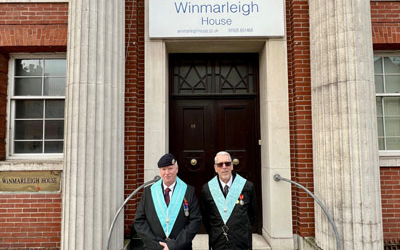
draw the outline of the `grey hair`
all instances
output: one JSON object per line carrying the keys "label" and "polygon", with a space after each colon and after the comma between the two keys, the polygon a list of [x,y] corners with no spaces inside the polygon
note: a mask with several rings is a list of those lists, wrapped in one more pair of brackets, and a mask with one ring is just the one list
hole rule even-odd
{"label": "grey hair", "polygon": [[216,165],[217,161],[217,156],[221,155],[225,155],[229,156],[230,161],[232,161],[231,155],[227,152],[225,151],[221,151],[217,153],[214,159],[214,162]]}

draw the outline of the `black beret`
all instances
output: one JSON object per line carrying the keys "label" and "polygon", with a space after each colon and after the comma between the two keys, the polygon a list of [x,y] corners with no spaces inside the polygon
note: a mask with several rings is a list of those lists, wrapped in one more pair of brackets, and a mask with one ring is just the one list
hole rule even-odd
{"label": "black beret", "polygon": [[174,155],[173,155],[169,153],[168,153],[164,155],[163,155],[158,162],[158,166],[159,168],[168,166],[173,165],[176,163],[176,159],[175,159]]}

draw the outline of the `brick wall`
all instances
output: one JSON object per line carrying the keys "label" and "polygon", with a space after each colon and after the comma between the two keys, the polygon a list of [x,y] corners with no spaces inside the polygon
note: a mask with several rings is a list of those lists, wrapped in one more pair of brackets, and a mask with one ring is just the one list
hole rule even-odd
{"label": "brick wall", "polygon": [[62,215],[61,210],[61,194],[12,194],[0,195],[0,249],[25,249],[44,249],[48,250],[55,249],[60,249],[61,229],[61,219]]}
{"label": "brick wall", "polygon": [[[312,147],[312,128],[311,105],[311,88],[310,65],[309,18],[308,12],[309,8],[307,0],[286,0],[287,43],[288,47],[288,66],[289,88],[289,108],[290,130],[291,166],[291,179],[301,184],[313,192],[313,170]],[[305,237],[314,236],[315,231],[314,214],[314,204],[313,199],[302,190],[292,185],[293,233]]]}
{"label": "brick wall", "polygon": [[[144,0],[132,1],[134,0],[126,0],[126,55],[126,77],[125,100],[125,198],[136,188],[144,182],[144,90]],[[133,221],[136,210],[136,205],[140,200],[141,194],[139,194],[128,203],[125,208],[125,235],[130,234],[130,227]]]}
{"label": "brick wall", "polygon": [[373,38],[374,49],[400,49],[400,2],[377,2],[371,1],[372,34]]}
{"label": "brick wall", "polygon": [[[68,5],[64,3],[52,4],[12,4],[0,3],[0,161],[5,159],[6,108],[7,94],[8,54],[15,52],[53,52],[66,51],[67,33]],[[61,227],[61,193],[55,194],[0,194],[0,249],[60,249]]]}
{"label": "brick wall", "polygon": [[5,144],[6,134],[6,118],[7,98],[7,90],[8,80],[7,76],[8,72],[8,56],[0,53],[0,160],[4,160],[6,156],[6,148]]}
{"label": "brick wall", "polygon": [[400,242],[400,167],[383,167],[380,169],[381,179],[382,209],[384,238],[385,242],[395,241]]}
{"label": "brick wall", "polygon": [[[25,4],[0,4],[0,46],[3,51],[9,47],[10,52],[15,49],[20,50],[24,48],[17,48],[14,46],[52,46],[53,51],[56,46],[66,47],[67,40],[68,5],[65,3],[49,3],[41,4],[37,3],[31,4],[23,3]],[[35,48],[35,51],[40,51],[40,48]]]}

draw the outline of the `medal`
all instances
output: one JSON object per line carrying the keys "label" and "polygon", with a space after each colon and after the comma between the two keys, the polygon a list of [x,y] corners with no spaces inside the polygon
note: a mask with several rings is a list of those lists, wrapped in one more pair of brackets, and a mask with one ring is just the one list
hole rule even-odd
{"label": "medal", "polygon": [[240,203],[239,201],[240,205],[244,205],[243,197],[244,197],[242,193],[239,197],[240,201]]}
{"label": "medal", "polygon": [[166,220],[166,223],[169,223],[170,221],[168,217]]}
{"label": "medal", "polygon": [[184,200],[184,205],[183,203],[184,207],[184,213],[187,218],[189,215],[188,202],[185,197]]}

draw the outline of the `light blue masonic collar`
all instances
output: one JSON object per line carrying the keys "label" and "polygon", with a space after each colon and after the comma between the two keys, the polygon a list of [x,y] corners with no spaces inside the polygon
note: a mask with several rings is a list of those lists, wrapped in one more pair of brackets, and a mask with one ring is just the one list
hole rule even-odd
{"label": "light blue masonic collar", "polygon": [[154,205],[158,218],[166,236],[169,237],[180,210],[180,206],[182,206],[185,193],[186,193],[187,186],[182,180],[177,177],[176,184],[170,200],[169,206],[166,205],[163,192],[162,185],[162,178],[151,186],[151,193]]}
{"label": "light blue masonic collar", "polygon": [[208,183],[209,188],[214,201],[218,209],[220,215],[225,225],[230,217],[235,205],[237,200],[241,193],[245,184],[246,180],[237,173],[236,176],[229,190],[227,197],[225,198],[219,185],[218,181],[218,177],[216,176],[211,180]]}

